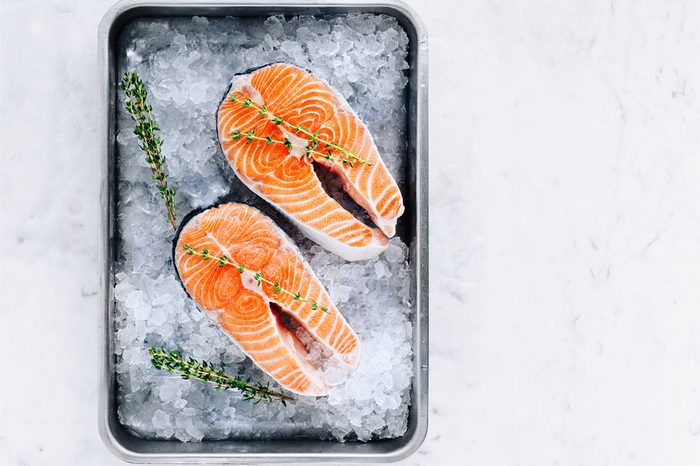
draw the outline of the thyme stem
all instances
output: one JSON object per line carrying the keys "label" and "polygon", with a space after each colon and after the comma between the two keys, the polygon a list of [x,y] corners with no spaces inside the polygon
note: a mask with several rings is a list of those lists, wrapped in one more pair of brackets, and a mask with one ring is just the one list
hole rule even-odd
{"label": "thyme stem", "polygon": [[291,396],[270,389],[268,385],[254,384],[237,376],[231,376],[225,373],[223,368],[215,369],[213,365],[205,361],[200,362],[190,356],[186,361],[179,351],[167,352],[159,347],[151,347],[149,351],[152,365],[158,369],[179,374],[185,379],[196,379],[214,385],[214,389],[233,389],[241,392],[244,398],[252,400],[256,403],[263,401],[268,402],[278,400],[285,404],[285,400],[295,400]]}
{"label": "thyme stem", "polygon": [[[353,158],[358,163],[370,166],[373,164],[367,160],[360,157],[356,154],[343,148],[335,142],[328,141],[317,136],[317,132],[312,133],[311,131],[301,125],[295,125],[287,121],[280,117],[273,115],[264,105],[260,106],[253,102],[249,97],[241,101],[241,105],[246,108],[252,108],[256,110],[261,114],[261,118],[266,118],[277,125],[282,124],[293,130],[296,133],[301,132],[309,136],[309,140],[315,143],[320,143],[325,145],[328,150],[337,150],[345,157]],[[232,93],[229,100],[235,102],[241,100]],[[328,159],[325,154],[319,154]]]}
{"label": "thyme stem", "polygon": [[315,300],[302,298],[299,292],[295,293],[284,288],[277,282],[274,282],[264,277],[261,272],[249,270],[244,266],[231,261],[226,255],[218,256],[211,255],[207,249],[198,250],[186,244],[181,247],[189,255],[196,255],[206,260],[211,259],[218,263],[220,268],[229,265],[235,267],[240,274],[247,273],[252,274],[254,279],[258,282],[259,287],[263,282],[272,286],[276,294],[283,293],[291,296],[294,300],[309,304],[313,310],[319,309],[327,313],[329,307],[321,306]]}
{"label": "thyme stem", "polygon": [[141,79],[136,72],[126,71],[121,82],[121,88],[127,96],[125,107],[130,114],[132,119],[136,124],[134,128],[134,133],[140,141],[140,148],[145,154],[145,158],[152,172],[152,178],[155,182],[167,209],[168,220],[175,232],[177,229],[175,195],[176,189],[168,187],[167,179],[166,162],[161,150],[164,141],[156,133],[159,129],[152,115],[152,107],[147,102],[147,92]]}
{"label": "thyme stem", "polygon": [[247,132],[243,132],[239,130],[234,130],[232,133],[232,138],[236,140],[243,138],[243,137],[249,141],[256,140],[264,141],[269,144],[273,143],[285,145],[290,150],[295,147],[305,149],[308,157],[313,154],[335,163],[339,160],[344,164],[348,164],[352,166],[354,162],[349,161],[347,158],[337,159],[339,158],[332,156],[330,149],[326,154],[319,151],[314,150],[307,146],[294,145],[289,139],[285,138],[285,140],[279,140],[275,139],[270,136],[263,137],[261,136],[257,136],[251,131]]}

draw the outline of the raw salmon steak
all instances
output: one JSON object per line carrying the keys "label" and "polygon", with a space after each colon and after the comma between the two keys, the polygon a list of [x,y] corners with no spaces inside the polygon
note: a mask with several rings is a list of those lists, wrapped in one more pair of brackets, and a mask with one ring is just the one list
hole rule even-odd
{"label": "raw salmon steak", "polygon": [[[398,186],[383,162],[368,130],[341,94],[323,80],[300,68],[287,64],[272,64],[234,77],[230,88],[219,107],[217,117],[218,135],[223,151],[235,173],[250,189],[270,203],[292,220],[307,237],[347,260],[361,260],[375,257],[387,247],[387,238],[395,234],[397,220],[404,210],[402,196]],[[314,164],[330,170],[338,176],[343,187],[356,203],[366,210],[378,228],[372,228],[361,222],[325,192],[315,172]]]}
{"label": "raw salmon steak", "polygon": [[[176,240],[174,258],[177,272],[188,293],[200,309],[217,322],[221,329],[263,370],[288,390],[305,395],[326,395],[329,389],[319,370],[309,362],[306,348],[285,324],[285,319],[293,318],[330,353],[340,366],[349,370],[357,366],[359,350],[358,338],[331,300],[323,286],[287,236],[267,217],[252,207],[234,203],[227,203],[196,214],[182,226]],[[203,251],[211,258],[202,258]]]}

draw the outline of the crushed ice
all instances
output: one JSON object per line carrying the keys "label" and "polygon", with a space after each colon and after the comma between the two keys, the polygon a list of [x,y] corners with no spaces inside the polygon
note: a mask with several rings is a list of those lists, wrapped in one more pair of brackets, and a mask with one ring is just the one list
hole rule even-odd
{"label": "crushed ice", "polygon": [[[160,127],[172,185],[178,189],[179,220],[193,209],[206,207],[222,199],[240,201],[257,207],[277,221],[290,234],[362,341],[360,364],[347,381],[345,372],[328,364],[323,367],[327,381],[334,385],[328,397],[299,397],[289,404],[251,404],[234,392],[215,391],[201,383],[183,380],[149,366],[148,346],[178,347],[187,355],[224,365],[227,371],[264,382],[271,380],[250,362],[239,348],[194,306],[178,282],[170,261],[173,236],[124,109],[119,106],[117,141],[119,164],[119,249],[114,294],[116,302],[116,337],[119,419],[124,425],[141,436],[196,441],[204,439],[304,436],[364,440],[400,436],[406,431],[412,368],[411,281],[407,247],[397,238],[392,239],[386,252],[379,259],[350,264],[305,239],[269,207],[238,182],[221,154],[216,137],[214,112],[233,74],[279,60],[310,69],[338,89],[368,126],[388,167],[403,189],[405,108],[403,99],[408,38],[395,19],[384,15],[355,14],[329,17],[207,18],[140,20],[128,26],[121,40],[120,69],[136,69],[148,87],[152,108]],[[350,205],[333,177],[324,176],[324,186],[345,205]],[[310,341],[312,354],[322,363],[322,350]],[[355,206],[350,207],[360,219],[364,214]]]}

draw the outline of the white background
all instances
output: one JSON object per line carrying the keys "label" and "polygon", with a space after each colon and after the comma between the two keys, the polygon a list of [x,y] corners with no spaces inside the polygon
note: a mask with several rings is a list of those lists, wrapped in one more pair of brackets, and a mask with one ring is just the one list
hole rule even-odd
{"label": "white background", "polygon": [[[430,30],[430,160],[431,295],[430,426],[425,446],[404,465],[696,465],[700,463],[700,106],[698,86],[700,70],[699,1],[582,1],[412,0]],[[1,1],[0,6],[0,415],[0,465],[119,465],[102,444],[96,429],[98,364],[97,291],[96,28],[112,1]]]}

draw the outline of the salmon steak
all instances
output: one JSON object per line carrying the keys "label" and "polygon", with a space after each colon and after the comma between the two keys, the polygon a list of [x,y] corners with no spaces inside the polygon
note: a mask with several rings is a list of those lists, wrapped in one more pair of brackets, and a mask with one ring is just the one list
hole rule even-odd
{"label": "salmon steak", "polygon": [[350,371],[358,364],[359,344],[356,334],[339,312],[321,283],[289,238],[267,217],[254,208],[242,204],[226,203],[198,213],[182,224],[175,242],[174,262],[179,277],[189,295],[201,310],[215,322],[250,358],[254,363],[286,389],[299,394],[320,396],[328,393],[329,386],[324,382],[321,371],[309,361],[307,349],[284,322],[293,319],[316,340],[338,365]]}
{"label": "salmon steak", "polygon": [[[369,259],[378,256],[387,246],[388,238],[395,234],[397,220],[404,211],[402,195],[396,182],[381,159],[371,134],[341,94],[326,82],[307,71],[288,64],[276,63],[234,76],[229,89],[218,109],[217,118],[218,137],[223,151],[236,175],[249,188],[284,214],[308,237],[323,247],[349,261]],[[378,228],[373,228],[360,221],[326,193],[315,171],[315,167],[329,170],[339,178],[343,188],[355,202],[365,210]]]}

